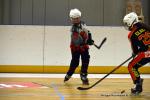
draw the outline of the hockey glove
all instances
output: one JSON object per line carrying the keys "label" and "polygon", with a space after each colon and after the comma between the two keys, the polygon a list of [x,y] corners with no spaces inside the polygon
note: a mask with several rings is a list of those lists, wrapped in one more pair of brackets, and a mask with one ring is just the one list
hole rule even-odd
{"label": "hockey glove", "polygon": [[92,37],[90,33],[89,32],[88,37],[87,44],[89,45],[93,45],[94,44],[94,40],[92,40]]}

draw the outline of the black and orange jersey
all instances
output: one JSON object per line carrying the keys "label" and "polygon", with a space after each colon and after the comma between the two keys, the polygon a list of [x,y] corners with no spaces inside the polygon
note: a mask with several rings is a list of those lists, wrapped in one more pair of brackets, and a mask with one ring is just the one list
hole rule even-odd
{"label": "black and orange jersey", "polygon": [[131,31],[130,33],[129,31],[128,38],[130,40],[132,49],[134,54],[138,54],[139,52],[143,52],[149,50],[150,46],[150,27],[147,25],[143,23],[137,22],[139,23],[134,24],[133,29]]}

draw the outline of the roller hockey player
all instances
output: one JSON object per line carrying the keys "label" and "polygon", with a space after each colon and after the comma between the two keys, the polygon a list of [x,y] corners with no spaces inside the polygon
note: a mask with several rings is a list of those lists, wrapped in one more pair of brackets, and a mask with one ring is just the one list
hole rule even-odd
{"label": "roller hockey player", "polygon": [[128,38],[131,44],[132,51],[133,51],[132,55],[134,56],[133,60],[129,63],[128,68],[128,70],[130,74],[134,84],[135,84],[135,87],[133,88],[131,88],[131,93],[134,94],[138,94],[142,92],[143,90],[142,86],[143,82],[143,80],[140,76],[140,74],[138,70],[141,67],[150,62],[150,27],[147,25],[138,21],[138,17],[136,13],[132,12],[128,14],[124,17],[123,22],[126,27],[130,31],[128,35]]}
{"label": "roller hockey player", "polygon": [[82,81],[83,85],[89,85],[89,81],[87,77],[88,71],[87,73],[89,62],[90,57],[89,52],[89,45],[93,45],[94,41],[92,39],[91,33],[86,29],[86,25],[80,20],[81,16],[81,12],[78,9],[74,8],[76,9],[71,9],[69,14],[72,25],[71,32],[71,41],[70,45],[72,57],[69,69],[64,79],[64,82],[68,81],[71,77],[73,74],[75,70],[78,67],[80,58],[81,55],[82,64],[81,68],[80,77]]}

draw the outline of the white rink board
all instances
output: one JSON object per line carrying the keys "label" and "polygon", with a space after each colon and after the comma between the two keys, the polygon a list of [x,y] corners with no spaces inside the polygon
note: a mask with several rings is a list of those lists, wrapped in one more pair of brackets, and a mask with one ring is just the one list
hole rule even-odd
{"label": "white rink board", "polygon": [[[61,65],[68,66],[70,63],[71,58],[70,47],[69,48],[70,42],[70,26],[37,26],[25,25],[27,26],[21,25],[0,25],[0,65],[53,65]],[[131,50],[129,42],[127,37],[129,32],[122,27],[115,27],[93,26],[88,26],[88,27],[92,34],[96,44],[100,44],[100,43],[104,37],[107,37],[107,40],[100,50],[96,49],[93,45],[90,49],[90,53],[91,57],[90,66],[114,66],[118,65],[131,56]]]}

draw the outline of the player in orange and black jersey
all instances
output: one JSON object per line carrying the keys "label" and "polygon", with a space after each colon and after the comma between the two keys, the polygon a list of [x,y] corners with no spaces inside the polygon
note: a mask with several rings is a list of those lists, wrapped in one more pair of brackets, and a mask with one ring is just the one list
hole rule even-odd
{"label": "player in orange and black jersey", "polygon": [[140,74],[138,70],[140,67],[150,62],[150,27],[147,25],[138,21],[138,17],[136,13],[132,12],[128,14],[124,17],[123,21],[125,25],[128,29],[130,31],[128,35],[128,38],[131,44],[132,50],[133,51],[132,55],[134,56],[133,60],[129,63],[128,68],[130,74],[134,84],[135,84],[135,87],[133,88],[131,88],[131,93],[136,94],[137,94],[141,93],[143,89],[142,88],[143,79],[140,76]]}

